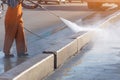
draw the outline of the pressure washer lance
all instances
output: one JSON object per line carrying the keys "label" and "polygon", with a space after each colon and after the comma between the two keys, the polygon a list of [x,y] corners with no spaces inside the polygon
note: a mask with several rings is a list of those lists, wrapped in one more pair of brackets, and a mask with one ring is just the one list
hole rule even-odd
{"label": "pressure washer lance", "polygon": [[[36,3],[30,0],[26,0],[32,3],[33,4],[37,5],[44,10],[53,15],[60,19],[60,16],[57,15],[44,7],[38,3]],[[35,33],[28,29],[24,27],[25,30],[34,35],[40,38],[43,38],[41,36]]]}
{"label": "pressure washer lance", "polygon": [[44,7],[38,3],[36,3],[30,0],[26,0],[28,1],[36,5],[37,5],[44,10],[57,17],[59,18],[61,17],[56,14],[52,12],[48,9]]}

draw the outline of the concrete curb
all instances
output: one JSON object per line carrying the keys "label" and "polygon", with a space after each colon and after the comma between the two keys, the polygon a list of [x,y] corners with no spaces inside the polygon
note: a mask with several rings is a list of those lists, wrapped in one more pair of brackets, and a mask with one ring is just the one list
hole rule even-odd
{"label": "concrete curb", "polygon": [[40,80],[42,79],[49,74],[54,70],[54,56],[51,54],[42,54],[38,55],[19,65],[14,68],[13,68],[10,70],[0,75],[0,80]]}
{"label": "concrete curb", "polygon": [[[55,60],[54,58],[55,62],[55,68],[57,68],[64,63],[67,59],[75,54],[79,51],[80,51],[82,47],[84,47],[87,43],[91,41],[91,40],[95,35],[95,31],[90,31],[82,35],[73,36],[73,38],[72,36],[70,43],[68,40],[68,44],[62,44],[65,46],[61,47],[60,46],[61,44],[58,45],[52,48],[45,50],[44,53],[50,54],[54,54],[55,58],[54,56]],[[109,26],[111,22],[112,23],[115,23],[113,22],[117,21],[120,16],[120,13],[114,13],[116,14],[112,15],[112,17],[108,18],[105,22],[100,25],[99,24],[99,28],[105,28]],[[55,48],[58,47],[58,49]],[[76,47],[77,49],[78,50],[75,49]],[[66,41],[65,39],[64,41]]]}
{"label": "concrete curb", "polygon": [[61,65],[69,58],[74,55],[79,51],[80,51],[80,49],[84,46],[92,39],[93,35],[94,32],[88,32],[80,36],[76,36],[71,38],[72,39],[64,39],[64,41],[60,41],[62,42],[58,44],[53,47],[48,49],[44,51],[44,53],[49,54],[54,54],[55,58],[54,61],[55,59],[55,68],[57,68]]}
{"label": "concrete curb", "polygon": [[55,46],[44,51],[44,53],[50,54],[54,54],[55,60],[55,68],[59,67],[59,66],[65,62],[68,58],[72,56],[76,53],[77,53],[78,49],[77,51],[77,39],[63,39],[65,40],[60,42],[62,43],[55,45]]}
{"label": "concrete curb", "polygon": [[119,20],[120,18],[120,11],[117,12],[109,17],[109,18],[98,27],[102,28],[105,28],[109,26],[113,23]]}
{"label": "concrete curb", "polygon": [[86,45],[87,43],[91,41],[91,40],[94,36],[94,32],[92,31],[93,32],[88,32],[76,38],[78,43],[77,42],[78,46],[78,51],[80,51],[82,47]]}

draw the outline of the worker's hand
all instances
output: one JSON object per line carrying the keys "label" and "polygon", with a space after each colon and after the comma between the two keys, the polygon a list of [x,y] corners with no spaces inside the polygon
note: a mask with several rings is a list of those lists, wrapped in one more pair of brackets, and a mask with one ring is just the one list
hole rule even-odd
{"label": "worker's hand", "polygon": [[7,0],[1,0],[3,4],[4,2],[4,4],[7,3]]}

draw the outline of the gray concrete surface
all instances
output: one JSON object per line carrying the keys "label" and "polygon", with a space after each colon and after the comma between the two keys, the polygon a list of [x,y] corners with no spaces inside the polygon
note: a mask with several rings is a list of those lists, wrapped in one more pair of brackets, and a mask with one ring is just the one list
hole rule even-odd
{"label": "gray concrete surface", "polygon": [[54,56],[51,54],[40,54],[36,56],[35,57],[30,59],[25,62],[24,62],[20,65],[19,65],[12,69],[7,72],[0,75],[0,80],[40,80],[42,79],[49,74],[53,72],[54,68]]}
{"label": "gray concrete surface", "polygon": [[120,31],[119,22],[118,20],[115,24],[111,23],[108,28],[104,29],[100,32],[98,32],[98,33],[94,39],[84,47],[80,53],[73,57],[60,68],[55,71],[52,75],[47,77],[45,80],[119,80],[120,78],[120,44],[120,39],[119,35],[120,35],[119,29]]}

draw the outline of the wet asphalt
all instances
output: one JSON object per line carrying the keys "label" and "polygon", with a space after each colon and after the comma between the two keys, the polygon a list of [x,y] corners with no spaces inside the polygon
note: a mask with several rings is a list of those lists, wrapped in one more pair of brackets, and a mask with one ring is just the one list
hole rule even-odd
{"label": "wet asphalt", "polygon": [[119,22],[119,21],[114,24],[110,24],[112,25],[108,28],[102,30],[102,32],[97,32],[97,34],[95,38],[89,43],[83,47],[81,51],[70,59],[52,74],[44,80],[120,80],[120,40],[119,33],[120,35],[119,29],[120,31]]}

